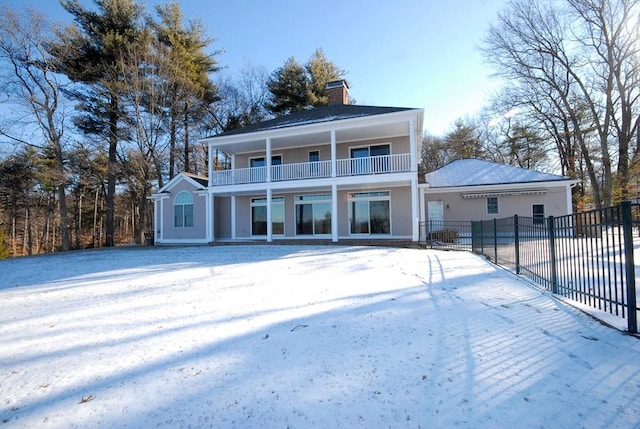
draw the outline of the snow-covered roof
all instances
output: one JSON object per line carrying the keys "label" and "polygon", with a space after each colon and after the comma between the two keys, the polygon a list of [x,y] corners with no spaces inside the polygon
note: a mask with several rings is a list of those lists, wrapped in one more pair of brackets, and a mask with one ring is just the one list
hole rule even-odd
{"label": "snow-covered roof", "polygon": [[413,110],[413,108],[388,107],[335,104],[327,106],[315,108],[292,113],[269,120],[247,126],[220,134],[215,137],[243,134],[261,131],[271,130],[318,123],[384,114]]}
{"label": "snow-covered roof", "polygon": [[528,183],[563,181],[573,181],[569,177],[545,173],[527,169],[505,165],[483,160],[473,159],[462,159],[453,161],[439,169],[425,175],[425,180],[431,188],[497,185],[507,184]]}

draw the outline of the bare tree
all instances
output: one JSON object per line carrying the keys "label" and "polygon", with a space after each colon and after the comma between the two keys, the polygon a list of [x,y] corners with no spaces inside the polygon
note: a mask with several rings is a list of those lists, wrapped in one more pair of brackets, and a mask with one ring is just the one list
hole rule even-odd
{"label": "bare tree", "polygon": [[[59,214],[59,224],[62,250],[69,250],[71,245],[66,198],[67,175],[63,142],[65,127],[65,117],[62,107],[61,85],[54,71],[53,63],[46,50],[51,41],[50,32],[43,16],[32,10],[27,10],[22,14],[3,6],[0,12],[0,61],[4,63],[1,87],[9,102],[19,108],[5,110],[5,119],[9,119],[0,129],[0,133],[16,142],[36,147],[49,153],[54,160],[54,167],[50,179],[57,191],[57,202]],[[39,135],[36,141],[22,135],[18,129],[25,128],[35,127]]]}
{"label": "bare tree", "polygon": [[[512,99],[523,108],[523,112],[539,119],[555,137],[559,150],[568,142],[566,153],[559,153],[570,168],[574,143],[579,149],[589,177],[596,206],[611,205],[614,183],[612,169],[617,164],[617,175],[621,184],[628,183],[629,143],[637,132],[638,77],[637,58],[637,28],[638,0],[566,0],[563,10],[548,2],[532,2],[519,0],[509,4],[509,8],[499,15],[498,23],[491,27],[485,41],[484,53],[489,61],[497,66],[498,74],[511,82]],[[617,150],[613,150],[610,143],[615,137],[619,140]],[[635,19],[636,25],[628,25]]]}

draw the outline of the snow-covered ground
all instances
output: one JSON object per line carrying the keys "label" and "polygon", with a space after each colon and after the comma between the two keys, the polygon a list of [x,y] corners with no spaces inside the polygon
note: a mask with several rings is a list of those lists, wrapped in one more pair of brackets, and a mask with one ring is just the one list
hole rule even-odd
{"label": "snow-covered ground", "polygon": [[202,428],[411,428],[460,427],[483,428],[541,427],[548,428],[640,428],[640,340],[608,327],[524,281],[470,253],[425,250],[328,246],[230,246],[226,247],[156,248],[135,247],[0,260],[0,425],[4,428],[139,427]]}

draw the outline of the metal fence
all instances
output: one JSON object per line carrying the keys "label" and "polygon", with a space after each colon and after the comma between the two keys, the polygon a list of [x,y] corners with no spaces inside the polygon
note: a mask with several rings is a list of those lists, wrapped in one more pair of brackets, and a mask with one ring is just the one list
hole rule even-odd
{"label": "metal fence", "polygon": [[472,235],[472,221],[435,221],[432,220],[424,222],[420,222],[420,245],[434,249],[449,250],[464,250],[471,251]]}
{"label": "metal fence", "polygon": [[624,202],[618,206],[560,217],[537,218],[513,216],[509,218],[472,222],[472,251],[486,256],[495,263],[509,268],[527,277],[553,293],[626,319],[629,333],[638,333],[638,309],[635,276],[633,233],[640,234],[640,205]]}

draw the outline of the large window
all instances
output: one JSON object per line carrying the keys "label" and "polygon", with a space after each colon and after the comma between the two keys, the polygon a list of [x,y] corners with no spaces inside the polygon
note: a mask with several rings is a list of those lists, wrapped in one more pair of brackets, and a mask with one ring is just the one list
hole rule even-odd
{"label": "large window", "polygon": [[182,191],[176,195],[174,202],[174,227],[178,228],[193,227],[193,209],[194,201],[192,195],[186,191]]}
{"label": "large window", "polygon": [[498,197],[487,197],[487,214],[499,214],[499,210]]}
{"label": "large window", "polygon": [[[257,236],[263,236],[267,235],[267,198],[253,198],[251,201],[251,217],[252,235]],[[272,199],[271,210],[272,234],[277,235],[284,235],[284,197],[274,197]]]}
{"label": "large window", "polygon": [[319,195],[313,195],[295,196],[296,235],[322,235],[331,234],[331,194],[323,194]]}
{"label": "large window", "polygon": [[387,190],[380,192],[349,193],[349,212],[350,234],[391,234],[390,203],[390,194]]}
{"label": "large window", "polygon": [[[251,178],[252,182],[262,182],[266,180],[266,162],[265,157],[258,157],[254,158],[249,158],[249,167],[256,169],[251,171]],[[282,164],[282,155],[273,155],[271,163],[272,166],[278,166]],[[277,180],[279,175],[279,171],[276,171],[272,180]]]}
{"label": "large window", "polygon": [[352,174],[364,174],[382,172],[389,172],[389,164],[388,157],[383,157],[386,155],[390,155],[390,144],[382,144],[380,145],[375,145],[351,148],[350,153],[352,160]]}

